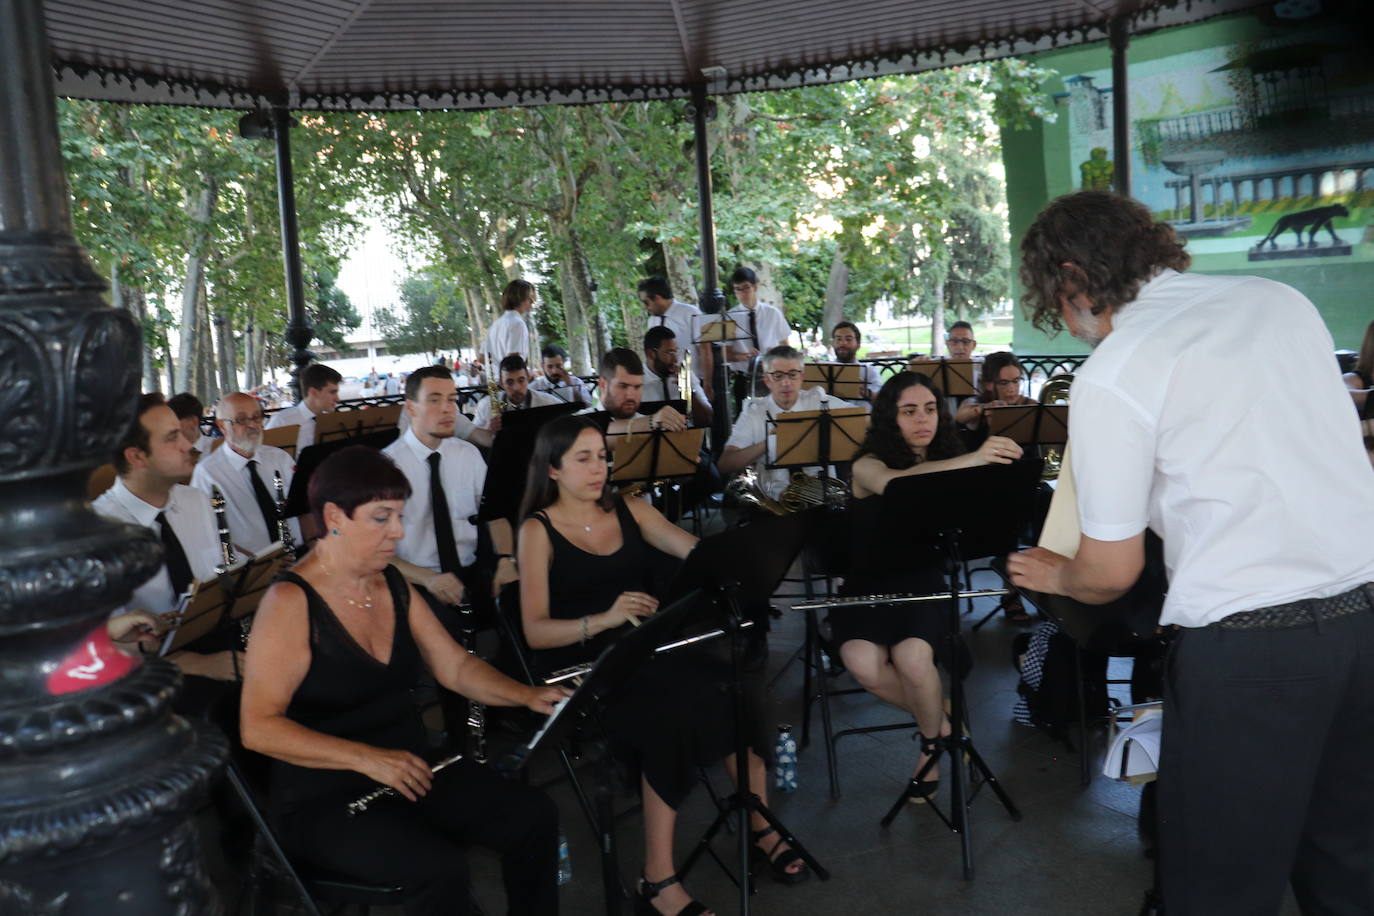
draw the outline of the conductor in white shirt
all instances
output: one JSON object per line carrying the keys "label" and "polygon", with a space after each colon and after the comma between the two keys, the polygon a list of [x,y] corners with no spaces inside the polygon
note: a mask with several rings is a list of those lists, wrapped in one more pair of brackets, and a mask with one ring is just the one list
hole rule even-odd
{"label": "conductor in white shirt", "polygon": [[305,396],[294,405],[275,412],[267,422],[266,429],[273,429],[297,424],[298,430],[295,455],[299,456],[304,449],[314,444],[316,416],[333,411],[339,402],[342,377],[337,371],[323,364],[315,363],[306,367],[300,377],[300,384]]}
{"label": "conductor in white shirt", "polygon": [[502,312],[489,328],[482,346],[482,352],[486,354],[491,369],[509,355],[517,355],[528,361],[531,355],[529,328],[525,318],[533,309],[536,299],[536,287],[531,283],[520,278],[509,282],[502,293]]}
{"label": "conductor in white shirt", "polygon": [[499,418],[502,412],[558,405],[563,402],[551,394],[532,389],[527,365],[523,357],[510,355],[500,361],[498,403],[494,409],[490,395],[479,402],[474,412],[473,422],[477,427],[495,430],[499,429]]}
{"label": "conductor in white shirt", "polygon": [[[643,401],[651,403],[685,399],[685,394],[681,391],[680,380],[681,363],[679,343],[672,328],[665,326],[649,327],[643,338],[646,374],[642,394]],[[713,414],[712,406],[700,381],[695,374],[691,374],[692,401],[690,414],[693,427],[710,428]]]}
{"label": "conductor in white shirt", "polygon": [[[155,634],[167,628],[167,616],[193,581],[208,581],[214,577],[221,558],[217,527],[209,498],[199,490],[185,485],[193,470],[190,442],[183,436],[179,422],[158,392],[142,395],[135,420],[116,447],[113,460],[117,475],[112,487],[93,501],[92,507],[105,518],[150,529],[163,544],[163,564],[135,590],[130,602],[112,620],[112,628],[126,629],[122,624],[136,621],[146,648],[155,649]],[[210,634],[196,642],[197,651],[180,650],[167,657],[186,674],[219,681],[234,680],[236,668],[229,643]],[[209,685],[188,681],[190,696],[183,694],[178,708],[203,708],[209,697]]]}
{"label": "conductor in white shirt", "polygon": [[[283,492],[289,492],[294,472],[294,462],[284,450],[262,444],[264,415],[258,401],[246,393],[231,393],[221,398],[215,409],[216,421],[226,443],[198,461],[190,483],[208,495],[217,485],[226,501],[226,517],[236,545],[243,551],[258,555],[280,540],[276,502],[275,473],[281,474]],[[297,519],[287,521],[294,541],[301,544],[301,533]]]}
{"label": "conductor in white shirt", "polygon": [[[1166,663],[1162,753],[1159,772],[1161,890],[1169,916],[1277,914],[1289,883],[1304,914],[1374,913],[1374,586],[1368,522],[1374,518],[1374,479],[1322,317],[1307,299],[1290,287],[1257,277],[1184,274],[1190,260],[1171,228],[1134,201],[1104,192],[1080,192],[1055,200],[1038,216],[1023,240],[1021,275],[1035,323],[1045,330],[1066,329],[1096,348],[1074,379],[1070,430],[1082,541],[1073,560],[1038,548],[1008,559],[1014,584],[1095,604],[1123,595],[1142,571],[1144,530],[1151,527],[1163,540],[1169,584],[1160,623],[1180,627]],[[1264,365],[1282,365],[1282,372],[1250,372]]]}

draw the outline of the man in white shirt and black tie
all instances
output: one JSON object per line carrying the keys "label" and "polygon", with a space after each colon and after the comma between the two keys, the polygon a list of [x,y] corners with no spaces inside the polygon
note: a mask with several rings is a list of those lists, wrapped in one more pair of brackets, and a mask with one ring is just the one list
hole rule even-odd
{"label": "man in white shirt and black tie", "polygon": [[[647,331],[643,340],[646,370],[642,392],[642,401],[653,403],[685,399],[685,395],[680,389],[680,349],[674,330],[666,326],[654,326]],[[693,372],[691,379],[692,400],[690,414],[693,426],[699,428],[709,428],[712,420],[712,406],[700,381]]]}
{"label": "man in white shirt and black tie", "polygon": [[493,423],[493,417],[510,410],[520,410],[557,405],[562,402],[551,394],[532,389],[527,365],[523,357],[512,355],[501,360],[499,368],[500,392],[496,395],[498,402],[495,409],[490,396],[479,402],[474,412],[473,422],[478,428],[499,429]]}
{"label": "man in white shirt and black tie", "polygon": [[[116,448],[113,458],[117,476],[111,488],[92,502],[92,508],[105,518],[150,529],[160,538],[164,549],[164,564],[136,589],[131,600],[119,616],[144,612],[157,619],[172,612],[192,581],[213,579],[222,556],[217,526],[209,499],[202,491],[185,485],[194,468],[190,442],[184,438],[178,420],[159,393],[152,393],[141,396],[137,417]],[[185,674],[221,681],[235,679],[235,665],[228,642],[211,633],[196,646],[204,651],[180,651],[168,656]],[[191,688],[198,694],[210,686],[201,683]],[[158,629],[165,628],[165,621],[159,620]]]}
{"label": "man in white shirt and black tie", "polygon": [[712,382],[714,362],[711,345],[707,343],[699,344],[695,343],[706,320],[697,306],[674,299],[668,280],[656,275],[642,280],[638,285],[638,297],[649,313],[648,327],[666,327],[672,330],[682,353],[693,352],[693,373],[703,381],[709,393]]}
{"label": "man in white shirt and black tie", "polygon": [[337,371],[323,364],[315,363],[306,367],[300,376],[300,385],[305,396],[294,405],[275,412],[267,422],[266,429],[273,429],[297,424],[298,430],[295,455],[299,456],[301,452],[315,443],[315,422],[318,415],[334,411],[339,401],[342,377]]}
{"label": "man in white shirt and black tie", "polygon": [[542,375],[528,384],[530,389],[547,394],[561,401],[568,403],[578,402],[585,406],[590,405],[592,399],[582,379],[570,373],[567,368],[568,355],[565,349],[558,345],[550,344],[541,348],[541,363]]}
{"label": "man in white shirt and black tie", "polygon": [[[225,499],[226,516],[235,544],[245,552],[259,555],[280,540],[276,499],[275,476],[280,473],[283,493],[289,492],[294,472],[294,462],[284,450],[263,444],[263,412],[258,400],[245,393],[231,393],[221,398],[215,407],[216,422],[225,440],[224,444],[198,461],[190,483],[208,495],[216,485]],[[301,532],[297,518],[286,521],[295,544],[301,543]]]}
{"label": "man in white shirt and black tie", "polygon": [[879,371],[874,365],[858,364],[857,352],[861,343],[861,333],[857,325],[849,321],[840,321],[832,330],[831,342],[836,362],[860,365],[862,387],[861,398],[851,402],[858,406],[868,406],[881,387],[882,381]]}
{"label": "man in white shirt and black tie", "polygon": [[[1368,525],[1374,517],[1374,480],[1322,316],[1303,294],[1266,278],[1186,273],[1191,260],[1173,230],[1136,201],[1105,192],[1080,191],[1049,203],[1023,237],[1021,278],[1034,323],[1048,333],[1064,327],[1095,350],[1075,375],[1069,423],[1080,542],[1072,559],[1039,547],[1007,558],[1014,585],[1101,605],[1125,594],[1144,568],[1146,527],[1162,538],[1169,583],[1159,623],[1177,628],[1166,664],[1158,787],[1160,879],[1168,916],[1242,916],[1279,912],[1289,884],[1304,914],[1374,913],[1374,568]],[[1270,364],[1283,371],[1249,371]]]}
{"label": "man in white shirt and black tie", "polygon": [[[722,317],[737,323],[736,340],[725,345],[726,360],[735,377],[733,392],[737,402],[742,404],[743,398],[760,395],[764,390],[757,372],[761,355],[776,347],[789,345],[792,331],[780,309],[769,303],[758,301],[758,277],[752,269],[740,266],[730,276],[731,287],[738,304],[726,311]],[[709,323],[716,320],[716,316],[706,316],[704,320]]]}

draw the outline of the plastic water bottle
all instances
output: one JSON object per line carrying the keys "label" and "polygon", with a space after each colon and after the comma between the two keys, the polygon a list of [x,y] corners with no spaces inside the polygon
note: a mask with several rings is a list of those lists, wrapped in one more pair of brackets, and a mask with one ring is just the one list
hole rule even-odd
{"label": "plastic water bottle", "polygon": [[559,886],[566,885],[572,881],[572,872],[567,837],[561,830],[559,834],[558,865],[557,882]]}
{"label": "plastic water bottle", "polygon": [[798,785],[797,778],[797,746],[791,732],[791,725],[781,724],[777,726],[778,733],[775,751],[775,779],[774,786],[777,791],[788,793],[796,791]]}

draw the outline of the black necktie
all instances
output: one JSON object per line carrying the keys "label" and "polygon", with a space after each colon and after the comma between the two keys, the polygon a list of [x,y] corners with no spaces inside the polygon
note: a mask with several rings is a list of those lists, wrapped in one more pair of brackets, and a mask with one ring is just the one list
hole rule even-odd
{"label": "black necktie", "polygon": [[461,566],[458,556],[450,513],[440,475],[440,453],[436,451],[427,458],[430,468],[431,505],[436,544],[438,551],[441,572],[457,574]]}
{"label": "black necktie", "polygon": [[247,461],[248,472],[255,499],[261,512],[270,542],[278,540],[278,511],[275,503],[257,472],[257,461],[253,459]]}
{"label": "black necktie", "polygon": [[749,328],[754,348],[762,351],[761,345],[759,341],[757,323],[757,313],[756,308],[752,309],[748,309]]}
{"label": "black necktie", "polygon": [[156,517],[164,550],[166,564],[174,595],[179,596],[185,592],[193,577],[186,554],[169,521],[163,512],[159,512]]}

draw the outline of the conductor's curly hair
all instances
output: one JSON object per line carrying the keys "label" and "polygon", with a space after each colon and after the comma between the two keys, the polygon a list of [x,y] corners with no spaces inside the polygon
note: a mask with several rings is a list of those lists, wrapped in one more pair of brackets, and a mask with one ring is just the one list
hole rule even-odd
{"label": "conductor's curly hair", "polygon": [[1093,314],[1130,303],[1143,285],[1160,269],[1186,270],[1192,260],[1171,226],[1155,220],[1143,204],[1109,191],[1080,191],[1056,198],[1040,212],[1022,240],[1019,276],[1024,289],[1023,308],[1031,323],[1045,333],[1056,333],[1064,328],[1059,296],[1084,294],[1093,301]]}

